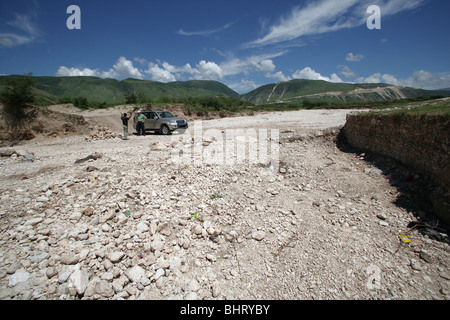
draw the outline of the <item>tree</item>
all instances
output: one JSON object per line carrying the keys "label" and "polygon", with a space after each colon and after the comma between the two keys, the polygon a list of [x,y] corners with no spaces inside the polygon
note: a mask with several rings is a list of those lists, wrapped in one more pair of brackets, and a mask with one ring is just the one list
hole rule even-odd
{"label": "tree", "polygon": [[13,77],[5,79],[3,83],[4,87],[0,93],[0,99],[4,105],[3,111],[3,115],[7,125],[11,129],[14,134],[18,135],[20,130],[26,130],[27,125],[34,115],[35,110],[27,111],[29,105],[35,101],[32,90],[36,81],[29,76],[20,76],[18,77]]}
{"label": "tree", "polygon": [[4,82],[5,87],[0,94],[0,98],[5,104],[12,105],[19,108],[23,107],[30,103],[34,103],[35,99],[32,92],[32,89],[35,83],[35,80],[28,76],[20,76],[22,77],[7,78]]}
{"label": "tree", "polygon": [[73,101],[74,106],[80,109],[81,109],[85,110],[89,108],[89,103],[87,99],[88,98],[82,97],[75,97]]}
{"label": "tree", "polygon": [[137,103],[140,96],[140,94],[135,91],[127,93],[125,93],[126,104],[135,104]]}

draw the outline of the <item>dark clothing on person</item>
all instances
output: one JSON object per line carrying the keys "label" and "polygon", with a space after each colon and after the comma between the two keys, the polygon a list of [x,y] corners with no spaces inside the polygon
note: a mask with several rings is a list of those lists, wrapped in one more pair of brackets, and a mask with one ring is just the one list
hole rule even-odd
{"label": "dark clothing on person", "polygon": [[143,121],[141,122],[137,122],[136,128],[138,136],[139,135],[145,135],[145,126]]}
{"label": "dark clothing on person", "polygon": [[127,114],[125,112],[121,118],[123,124],[123,128],[124,134],[122,139],[124,140],[128,140],[128,122],[131,116],[131,113],[129,118],[128,116],[127,118]]}
{"label": "dark clothing on person", "polygon": [[122,116],[121,119],[123,123],[124,126],[128,126],[128,122],[130,118],[125,116]]}

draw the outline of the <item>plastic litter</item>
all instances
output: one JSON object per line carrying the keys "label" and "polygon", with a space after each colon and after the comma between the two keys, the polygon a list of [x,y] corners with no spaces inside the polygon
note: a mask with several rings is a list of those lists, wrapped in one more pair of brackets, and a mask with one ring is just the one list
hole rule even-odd
{"label": "plastic litter", "polygon": [[404,243],[411,243],[411,240],[405,235],[400,233],[399,236],[400,240]]}
{"label": "plastic litter", "polygon": [[366,155],[366,153],[362,153],[360,154],[354,153],[354,157],[357,159],[359,159],[363,160]]}
{"label": "plastic litter", "polygon": [[128,217],[130,216],[130,211],[128,210],[127,209],[124,213],[125,216]]}

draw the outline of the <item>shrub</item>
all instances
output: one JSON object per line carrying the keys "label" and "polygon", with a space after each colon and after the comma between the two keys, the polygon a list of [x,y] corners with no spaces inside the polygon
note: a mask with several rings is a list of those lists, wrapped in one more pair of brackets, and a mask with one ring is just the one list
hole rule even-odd
{"label": "shrub", "polygon": [[27,127],[30,121],[33,117],[33,112],[27,112],[28,104],[35,101],[32,91],[35,81],[35,80],[28,76],[22,76],[9,78],[3,81],[4,87],[0,94],[0,100],[4,103],[3,116],[7,125],[14,135],[18,137],[23,134],[23,130],[27,131]]}
{"label": "shrub", "polygon": [[0,94],[0,98],[5,104],[12,105],[19,108],[24,106],[35,101],[32,91],[33,87],[35,83],[35,80],[28,76],[20,76],[22,77],[7,78],[4,82],[5,87]]}
{"label": "shrub", "polygon": [[78,97],[73,99],[73,103],[75,107],[85,110],[89,108],[89,103],[87,99],[88,98],[82,97]]}

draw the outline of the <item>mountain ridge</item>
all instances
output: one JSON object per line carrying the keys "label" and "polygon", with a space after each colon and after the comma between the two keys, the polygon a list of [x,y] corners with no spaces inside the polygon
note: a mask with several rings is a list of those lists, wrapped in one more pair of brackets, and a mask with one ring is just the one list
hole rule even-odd
{"label": "mountain ridge", "polygon": [[418,89],[414,88],[390,85],[385,83],[369,84],[333,83],[320,80],[313,80],[297,79],[295,80],[285,81],[262,86],[254,90],[240,96],[243,100],[257,104],[283,103],[300,104],[307,100],[318,101],[330,103],[365,102],[372,101],[388,101],[422,97],[429,97],[441,95],[448,96],[450,92],[442,91]]}
{"label": "mountain ridge", "polygon": [[[58,104],[66,98],[71,99],[79,97],[83,97],[92,102],[114,105],[126,104],[126,94],[135,94],[143,101],[156,101],[163,98],[172,99],[179,99],[211,97],[231,97],[255,104],[285,104],[300,105],[307,101],[330,103],[350,103],[382,101],[388,101],[421,97],[450,96],[450,91],[444,90],[427,90],[390,85],[384,83],[370,84],[334,83],[318,80],[297,79],[264,85],[244,94],[239,94],[221,82],[210,80],[199,80],[179,81],[164,83],[155,81],[130,78],[122,80],[80,76],[71,77],[33,76],[36,82],[34,89],[39,104],[45,105]],[[0,76],[0,89],[4,79],[17,76],[11,75],[9,76]]]}
{"label": "mountain ridge", "polygon": [[[166,97],[174,98],[219,97],[228,97],[239,98],[239,94],[225,85],[217,81],[205,80],[178,81],[169,83],[165,83],[148,80],[142,80],[130,78],[121,80],[82,76],[73,77],[31,76],[36,82],[34,86],[34,92],[37,97],[38,102],[45,105],[58,103],[65,98],[72,98],[83,97],[91,102],[111,104],[124,104],[126,101],[126,94],[136,94],[144,100],[151,101]],[[0,76],[0,89],[4,79],[12,77],[17,77],[15,74],[8,76]]]}

